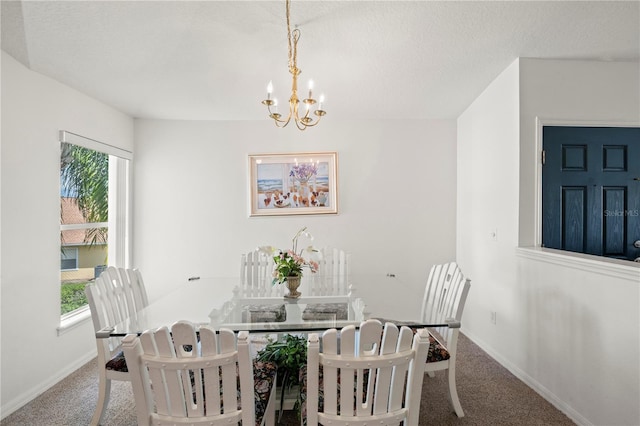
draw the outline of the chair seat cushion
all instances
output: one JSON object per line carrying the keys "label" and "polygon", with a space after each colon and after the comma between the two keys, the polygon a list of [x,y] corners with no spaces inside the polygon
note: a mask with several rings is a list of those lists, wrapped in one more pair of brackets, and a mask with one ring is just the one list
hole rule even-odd
{"label": "chair seat cushion", "polygon": [[105,366],[107,370],[117,371],[122,372],[128,372],[128,370],[125,358],[123,351],[118,351],[106,364]]}
{"label": "chair seat cushion", "polygon": [[307,306],[302,313],[302,319],[305,320],[348,320],[348,305],[345,303],[324,303],[322,304],[315,304]]}
{"label": "chair seat cushion", "polygon": [[[446,348],[429,332],[429,348],[426,363],[436,362],[448,360],[450,358],[450,354]],[[415,332],[418,330],[414,330],[414,334]]]}
{"label": "chair seat cushion", "polygon": [[282,322],[286,320],[286,310],[284,304],[275,305],[249,305],[244,307],[242,313],[242,321],[245,322],[255,323],[272,322]]}
{"label": "chair seat cushion", "polygon": [[261,361],[253,360],[254,382],[255,417],[255,419],[258,426],[262,423],[271,394],[272,391],[275,391],[275,381],[277,370],[277,366],[275,363],[268,361]]}
{"label": "chair seat cushion", "polygon": [[[438,339],[434,337],[431,331],[429,331],[429,341],[430,343],[426,363],[444,361],[450,359],[450,354],[444,345],[442,345]],[[399,326],[404,324],[400,321],[390,320],[383,318],[376,318],[384,324],[387,322],[392,322]],[[412,326],[411,328],[414,334],[417,332],[418,328]]]}

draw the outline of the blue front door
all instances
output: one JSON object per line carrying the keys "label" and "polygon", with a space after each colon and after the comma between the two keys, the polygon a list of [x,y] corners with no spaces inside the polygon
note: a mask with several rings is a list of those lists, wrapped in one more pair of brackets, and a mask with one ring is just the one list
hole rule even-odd
{"label": "blue front door", "polygon": [[544,126],[543,131],[543,203],[542,216],[543,246],[558,249],[632,260],[640,257],[640,242],[640,128],[579,127]]}

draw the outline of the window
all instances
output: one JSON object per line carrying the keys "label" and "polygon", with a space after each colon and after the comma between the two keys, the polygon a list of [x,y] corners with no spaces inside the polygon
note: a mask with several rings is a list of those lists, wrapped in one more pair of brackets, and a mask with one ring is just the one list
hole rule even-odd
{"label": "window", "polygon": [[60,135],[61,144],[60,171],[60,215],[61,219],[60,236],[61,282],[61,313],[64,317],[86,309],[87,301],[83,289],[87,283],[93,281],[108,264],[127,267],[129,252],[128,244],[129,202],[129,165],[130,153],[119,149],[63,130]]}
{"label": "window", "polygon": [[61,270],[63,271],[78,270],[78,248],[64,247],[64,245],[61,249]]}

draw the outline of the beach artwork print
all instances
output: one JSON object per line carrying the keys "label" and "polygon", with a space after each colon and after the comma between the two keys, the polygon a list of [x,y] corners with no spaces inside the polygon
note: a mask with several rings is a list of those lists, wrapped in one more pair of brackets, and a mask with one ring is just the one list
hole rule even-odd
{"label": "beach artwork print", "polygon": [[336,153],[306,153],[296,154],[250,155],[251,183],[251,215],[280,215],[337,213],[336,199]]}

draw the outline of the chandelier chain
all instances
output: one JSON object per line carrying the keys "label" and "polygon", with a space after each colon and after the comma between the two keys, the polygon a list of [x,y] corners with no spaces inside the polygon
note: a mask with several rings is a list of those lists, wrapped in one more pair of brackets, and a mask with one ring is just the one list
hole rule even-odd
{"label": "chandelier chain", "polygon": [[286,15],[287,27],[288,49],[288,53],[289,69],[291,70],[297,68],[297,43],[300,36],[300,32],[297,28],[292,32],[290,26],[290,0],[286,0]]}

